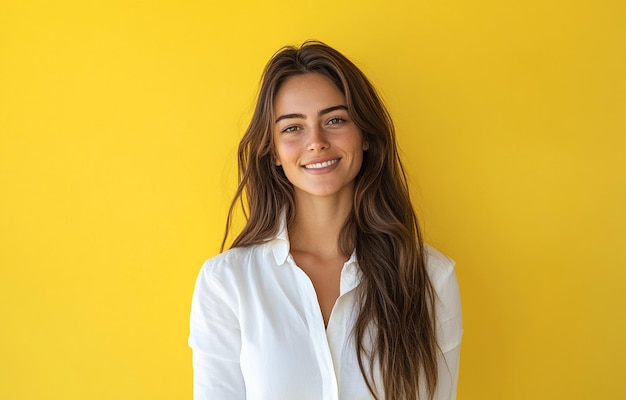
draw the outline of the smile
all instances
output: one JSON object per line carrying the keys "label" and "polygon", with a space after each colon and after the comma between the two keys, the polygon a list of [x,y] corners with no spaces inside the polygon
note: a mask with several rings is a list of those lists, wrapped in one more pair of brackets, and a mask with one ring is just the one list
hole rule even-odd
{"label": "smile", "polygon": [[319,169],[327,167],[337,163],[340,159],[335,159],[331,160],[319,163],[304,165],[304,168],[309,169]]}

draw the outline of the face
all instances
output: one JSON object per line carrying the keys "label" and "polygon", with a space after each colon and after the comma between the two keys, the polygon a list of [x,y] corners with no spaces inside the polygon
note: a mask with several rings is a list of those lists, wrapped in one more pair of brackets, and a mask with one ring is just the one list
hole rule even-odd
{"label": "face", "polygon": [[286,176],[294,187],[297,199],[303,196],[323,197],[332,196],[348,196],[352,198],[355,178],[362,165],[363,152],[367,147],[362,138],[362,134],[350,117],[345,97],[330,79],[316,72],[287,78],[276,95],[274,107],[275,122],[273,132],[275,151],[275,164],[282,166]]}

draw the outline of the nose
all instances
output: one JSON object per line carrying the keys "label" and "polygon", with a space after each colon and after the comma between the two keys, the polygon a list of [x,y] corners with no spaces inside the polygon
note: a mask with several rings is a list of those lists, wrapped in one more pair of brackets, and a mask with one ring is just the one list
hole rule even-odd
{"label": "nose", "polygon": [[323,129],[319,125],[311,128],[308,142],[307,146],[307,150],[312,151],[319,151],[324,150],[330,147],[330,144]]}

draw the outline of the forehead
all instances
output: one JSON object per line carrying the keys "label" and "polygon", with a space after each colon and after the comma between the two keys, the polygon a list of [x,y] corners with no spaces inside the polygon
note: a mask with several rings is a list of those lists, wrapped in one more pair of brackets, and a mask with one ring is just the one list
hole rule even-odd
{"label": "forehead", "polygon": [[274,100],[274,109],[275,113],[286,112],[304,111],[302,109],[320,110],[331,106],[340,105],[346,105],[345,97],[330,78],[318,73],[309,73],[290,77],[285,80],[279,89]]}

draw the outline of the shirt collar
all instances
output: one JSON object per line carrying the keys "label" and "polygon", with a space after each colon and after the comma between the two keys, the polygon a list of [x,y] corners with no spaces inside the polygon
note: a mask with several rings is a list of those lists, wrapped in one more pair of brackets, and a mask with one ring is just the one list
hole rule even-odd
{"label": "shirt collar", "polygon": [[272,253],[276,263],[276,265],[282,265],[286,262],[289,255],[290,246],[286,223],[286,213],[284,210],[281,212],[280,219],[279,230],[276,236],[268,241],[266,244],[265,253],[271,252]]}
{"label": "shirt collar", "polygon": [[[278,233],[274,238],[267,241],[265,248],[265,255],[271,252],[277,265],[282,265],[286,263],[289,256],[290,249],[290,245],[286,221],[286,213],[284,210],[280,216],[280,221]],[[358,266],[356,249],[345,263],[341,275],[340,296],[353,289],[359,284],[361,276],[361,272]]]}
{"label": "shirt collar", "polygon": [[341,273],[340,288],[340,296],[350,291],[355,288],[359,284],[361,277],[361,272],[358,266],[356,254],[356,249],[351,255],[351,257],[345,263]]}

